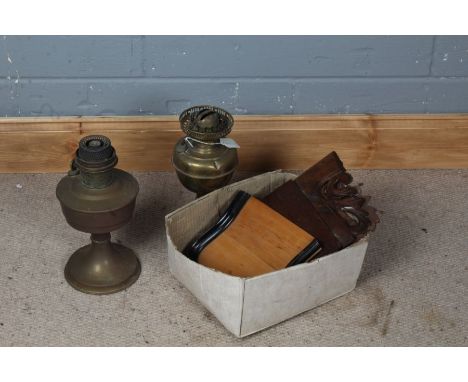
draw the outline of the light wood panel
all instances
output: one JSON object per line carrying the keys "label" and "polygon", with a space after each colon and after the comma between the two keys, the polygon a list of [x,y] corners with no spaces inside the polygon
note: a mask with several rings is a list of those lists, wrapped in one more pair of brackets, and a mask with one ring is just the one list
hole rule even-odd
{"label": "light wood panel", "polygon": [[[244,170],[263,171],[280,168],[287,169],[305,169],[332,150],[336,150],[348,168],[468,168],[468,114],[438,114],[433,115],[329,115],[235,116],[235,125],[231,135],[239,144],[240,168]],[[0,172],[60,172],[66,170],[81,137],[90,134],[104,134],[110,137],[118,151],[120,167],[131,170],[172,170],[170,159],[174,143],[182,136],[176,116],[145,117],[66,117],[44,118],[0,118]]]}
{"label": "light wood panel", "polygon": [[242,277],[253,277],[258,275],[285,268],[291,260],[295,257],[313,241],[314,237],[254,197],[251,197],[229,227],[204,248],[197,259],[199,263],[231,275]]}

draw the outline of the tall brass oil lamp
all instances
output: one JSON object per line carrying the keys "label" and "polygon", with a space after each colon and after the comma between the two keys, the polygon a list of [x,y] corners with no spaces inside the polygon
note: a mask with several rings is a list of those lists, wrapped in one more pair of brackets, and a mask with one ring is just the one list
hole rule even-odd
{"label": "tall brass oil lamp", "polygon": [[172,161],[179,179],[186,188],[196,193],[198,197],[224,186],[229,182],[238,164],[237,146],[233,140],[224,138],[231,132],[234,121],[232,115],[223,109],[212,106],[205,105],[191,107],[183,112],[179,118],[181,129],[187,134],[176,143],[173,153]]}
{"label": "tall brass oil lamp", "polygon": [[67,176],[61,179],[56,188],[56,194],[67,222],[74,228],[83,232],[91,233],[91,244],[84,246],[72,254],[65,267],[65,278],[71,286],[82,292],[93,294],[108,294],[120,291],[128,287],[138,279],[141,269],[139,259],[132,250],[124,246],[110,241],[110,233],[126,224],[132,217],[139,188],[137,181],[133,176],[126,172],[115,168],[118,159],[109,139],[104,136],[94,135],[85,137],[80,141],[72,167]]}

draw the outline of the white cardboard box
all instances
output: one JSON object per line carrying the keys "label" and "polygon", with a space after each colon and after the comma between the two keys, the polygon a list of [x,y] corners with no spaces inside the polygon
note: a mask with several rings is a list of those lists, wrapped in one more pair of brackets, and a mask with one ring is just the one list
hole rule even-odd
{"label": "white cardboard box", "polygon": [[165,219],[168,245],[168,260],[171,273],[231,332],[238,337],[243,337],[264,329],[352,291],[355,287],[367,248],[367,237],[341,251],[317,259],[311,262],[250,278],[235,277],[203,266],[187,258],[180,252],[191,240],[204,232],[215,223],[224,212],[237,190],[242,190],[259,197],[263,197],[288,180],[295,178],[293,174],[277,171],[256,176],[224,187],[194,201],[167,215]]}

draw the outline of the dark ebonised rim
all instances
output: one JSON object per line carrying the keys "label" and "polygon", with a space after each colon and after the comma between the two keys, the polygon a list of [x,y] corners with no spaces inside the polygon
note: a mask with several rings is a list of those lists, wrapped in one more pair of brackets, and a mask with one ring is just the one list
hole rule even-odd
{"label": "dark ebonised rim", "polygon": [[300,264],[307,262],[317,255],[321,250],[322,249],[318,240],[316,239],[315,239],[296,256],[288,263],[286,267],[288,267]]}
{"label": "dark ebonised rim", "polygon": [[185,248],[183,252],[187,257],[194,261],[198,261],[199,255],[207,245],[228,228],[240,212],[250,197],[251,195],[243,191],[238,191],[238,192],[224,214],[217,223],[199,238],[188,244]]}

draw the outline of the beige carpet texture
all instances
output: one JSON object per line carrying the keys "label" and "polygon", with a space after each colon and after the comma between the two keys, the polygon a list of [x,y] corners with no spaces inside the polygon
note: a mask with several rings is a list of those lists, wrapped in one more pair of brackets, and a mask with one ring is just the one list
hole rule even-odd
{"label": "beige carpet texture", "polygon": [[[113,239],[133,248],[141,259],[142,273],[138,281],[126,291],[106,296],[92,296],[75,291],[64,281],[63,270],[69,256],[78,248],[89,243],[89,235],[73,229],[66,223],[55,195],[56,182],[65,174],[0,174],[0,346],[468,346],[468,170],[351,170],[356,183],[363,183],[363,193],[372,196],[371,204],[382,211],[381,223],[372,235],[361,273],[355,291],[263,331],[242,339],[235,338],[170,274],[167,261],[164,215],[194,199],[193,195],[182,187],[174,174],[161,172],[134,173],[141,186],[134,218],[127,226],[113,233]],[[236,179],[246,178],[249,174],[239,174]]]}

